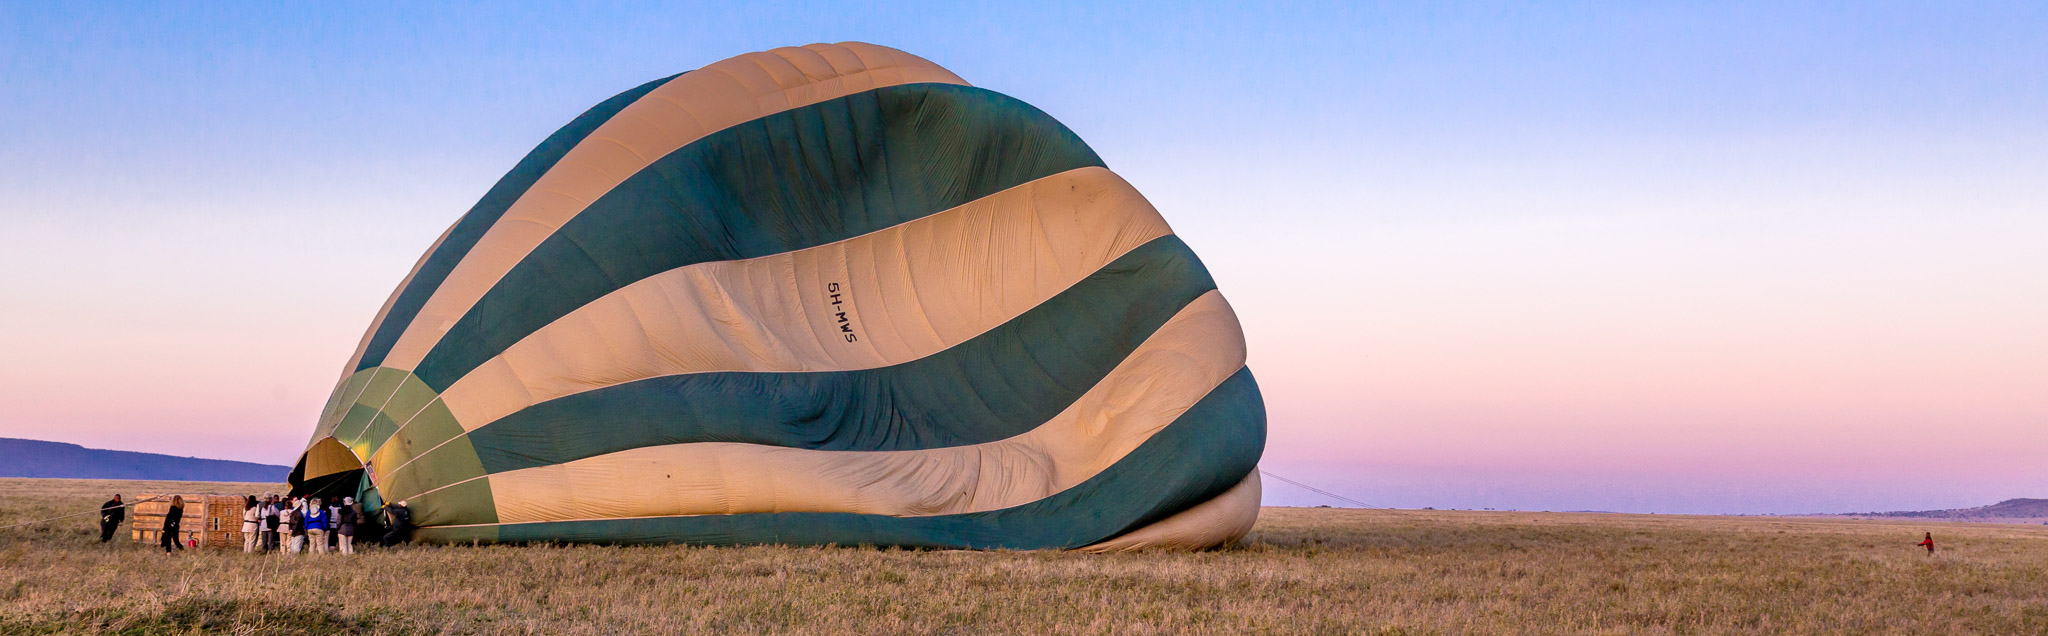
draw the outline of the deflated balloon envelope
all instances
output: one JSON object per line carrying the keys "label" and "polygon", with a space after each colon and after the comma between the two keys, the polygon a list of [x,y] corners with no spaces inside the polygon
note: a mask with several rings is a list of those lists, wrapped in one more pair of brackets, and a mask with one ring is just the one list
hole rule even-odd
{"label": "deflated balloon envelope", "polygon": [[601,102],[547,138],[437,240],[381,309],[341,377],[292,478],[294,491],[407,502],[424,541],[772,543],[1035,549],[1205,548],[1239,539],[1257,517],[1265,420],[1236,317],[1203,266],[1152,206],[1067,128],[1028,104],[976,87],[926,60],[886,47],[849,42],[751,53],[637,87]]}

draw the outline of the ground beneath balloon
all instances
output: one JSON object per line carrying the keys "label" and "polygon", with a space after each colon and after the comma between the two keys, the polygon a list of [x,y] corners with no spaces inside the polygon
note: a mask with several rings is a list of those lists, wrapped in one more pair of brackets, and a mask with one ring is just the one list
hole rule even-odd
{"label": "ground beneath balloon", "polygon": [[[1095,556],[1069,553],[927,552],[864,548],[516,547],[416,547],[357,555],[289,558],[212,551],[168,556],[128,542],[100,546],[91,515],[31,529],[0,530],[0,633],[114,632],[137,633],[1173,633],[2048,633],[2048,527],[1857,520],[1537,513],[1273,508],[1243,546],[1214,552]],[[250,492],[249,484],[0,479],[0,526],[93,509],[112,492]],[[1911,544],[1932,530],[1943,551],[1931,558]]]}

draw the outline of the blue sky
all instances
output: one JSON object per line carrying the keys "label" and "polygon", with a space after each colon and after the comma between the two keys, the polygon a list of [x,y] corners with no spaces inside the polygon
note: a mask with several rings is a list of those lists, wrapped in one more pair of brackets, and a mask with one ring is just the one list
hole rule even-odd
{"label": "blue sky", "polygon": [[[852,39],[902,48],[1058,116],[1152,199],[1209,263],[1242,315],[1274,420],[1266,466],[1381,505],[1713,512],[1782,512],[1964,506],[2010,496],[2047,496],[2048,374],[2048,58],[2048,5],[2020,3],[1287,4],[1268,7],[1062,4],[692,4],[190,5],[8,4],[0,8],[0,238],[0,349],[0,433],[117,448],[289,462],[364,326],[419,253],[532,145],[590,105],[625,88],[746,51]],[[1269,503],[1322,503],[1275,483]]]}

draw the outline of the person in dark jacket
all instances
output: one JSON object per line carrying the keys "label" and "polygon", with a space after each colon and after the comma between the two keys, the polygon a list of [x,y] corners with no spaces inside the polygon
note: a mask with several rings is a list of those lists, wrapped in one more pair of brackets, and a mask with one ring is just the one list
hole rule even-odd
{"label": "person in dark jacket", "polygon": [[113,535],[125,518],[125,506],[120,495],[116,494],[113,498],[102,505],[100,519],[102,534],[100,541],[104,543],[110,541]]}
{"label": "person in dark jacket", "polygon": [[181,551],[185,549],[179,532],[184,510],[184,502],[181,496],[174,495],[165,514],[163,525],[160,534],[160,544],[168,554],[175,549]]}
{"label": "person in dark jacket", "polygon": [[306,502],[298,497],[292,497],[288,508],[283,511],[281,520],[286,526],[288,535],[286,553],[291,554],[300,554],[306,549],[307,527],[305,510]]}
{"label": "person in dark jacket", "polygon": [[394,504],[387,504],[384,509],[386,520],[387,531],[380,545],[390,547],[399,543],[408,542],[411,522],[409,510],[405,501],[400,501]]}
{"label": "person in dark jacket", "polygon": [[338,508],[335,517],[336,528],[334,534],[337,538],[337,549],[341,555],[353,555],[353,539],[356,533],[356,526],[360,517],[360,512],[356,509],[355,500],[351,497],[344,497],[342,506]]}

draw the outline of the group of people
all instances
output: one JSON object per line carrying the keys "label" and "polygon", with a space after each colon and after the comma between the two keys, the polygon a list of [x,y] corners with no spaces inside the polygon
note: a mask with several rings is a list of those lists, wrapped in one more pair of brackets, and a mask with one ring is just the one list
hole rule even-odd
{"label": "group of people", "polygon": [[326,501],[319,497],[308,497],[267,495],[260,501],[254,496],[246,497],[242,520],[243,552],[278,551],[293,554],[304,552],[354,554],[353,540],[363,520],[363,512],[352,497]]}
{"label": "group of people", "polygon": [[[380,544],[386,547],[410,541],[411,514],[404,501],[388,504],[381,510],[381,519],[370,519],[353,497],[323,500],[319,497],[284,496],[267,494],[261,500],[252,495],[244,498],[241,529],[244,553],[271,552],[297,554],[305,552],[355,554],[354,540],[360,530],[379,525],[385,530]],[[173,495],[170,500],[159,535],[159,544],[168,553],[186,548],[180,540],[185,505],[182,496]],[[126,505],[118,494],[101,507],[101,543],[109,541],[124,519]]]}

